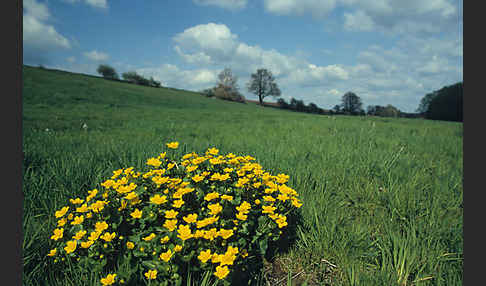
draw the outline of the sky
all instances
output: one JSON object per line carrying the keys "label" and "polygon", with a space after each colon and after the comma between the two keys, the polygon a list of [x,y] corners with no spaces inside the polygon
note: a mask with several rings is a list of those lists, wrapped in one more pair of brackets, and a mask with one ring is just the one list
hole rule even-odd
{"label": "sky", "polygon": [[[23,0],[23,64],[96,75],[99,64],[109,64],[120,74],[132,70],[148,78],[152,77],[164,86],[196,91],[216,86],[218,74],[225,68],[230,68],[235,76],[241,93],[248,99],[258,99],[245,88],[252,74],[261,67],[271,71],[284,99],[289,102],[292,97],[328,110],[341,103],[342,96],[347,92],[353,92],[361,98],[365,110],[368,105],[392,105],[405,112],[415,112],[422,97],[428,93],[463,80],[463,0],[204,0]],[[269,96],[268,101],[276,101]]]}

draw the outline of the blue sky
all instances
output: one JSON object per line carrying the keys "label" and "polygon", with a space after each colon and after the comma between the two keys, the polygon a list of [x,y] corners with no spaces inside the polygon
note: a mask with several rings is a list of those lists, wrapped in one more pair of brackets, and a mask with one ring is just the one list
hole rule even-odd
{"label": "blue sky", "polygon": [[351,90],[361,98],[364,106],[391,104],[406,112],[414,112],[423,96],[430,92],[463,80],[463,26],[462,1],[452,0],[240,0],[151,0],[138,1],[117,0],[23,0],[23,63],[95,75],[98,64],[110,64],[120,74],[127,71],[135,71],[147,77],[152,76],[166,86],[198,91],[215,85],[218,73],[228,66],[237,77],[241,92],[247,99],[257,99],[244,88],[251,75],[259,68],[267,68],[273,73],[285,99],[295,98],[328,109],[339,103],[343,94]]}

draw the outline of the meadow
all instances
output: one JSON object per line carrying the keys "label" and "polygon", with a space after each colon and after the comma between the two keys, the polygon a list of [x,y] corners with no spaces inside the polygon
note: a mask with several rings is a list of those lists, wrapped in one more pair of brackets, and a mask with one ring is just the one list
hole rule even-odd
{"label": "meadow", "polygon": [[[50,274],[47,254],[50,235],[56,224],[53,214],[71,198],[81,197],[112,175],[113,170],[132,166],[142,170],[148,158],[159,154],[165,142],[180,141],[179,154],[191,152],[203,153],[214,146],[224,153],[252,155],[271,174],[285,173],[290,176],[288,184],[301,195],[303,223],[297,227],[297,240],[288,250],[270,259],[262,270],[262,285],[430,285],[462,285],[463,267],[463,123],[434,121],[419,119],[313,115],[207,98],[197,93],[174,89],[145,87],[88,76],[24,66],[22,100],[23,200],[23,285],[80,285],[76,277],[62,281]],[[85,285],[99,285],[99,277],[95,274]]]}

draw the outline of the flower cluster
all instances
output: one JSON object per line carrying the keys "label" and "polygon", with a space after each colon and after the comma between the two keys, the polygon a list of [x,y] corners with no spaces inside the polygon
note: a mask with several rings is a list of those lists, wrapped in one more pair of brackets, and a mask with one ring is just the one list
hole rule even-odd
{"label": "flower cluster", "polygon": [[59,263],[69,260],[99,267],[104,274],[100,281],[103,286],[136,278],[115,268],[120,259],[129,259],[140,268],[140,276],[147,281],[180,278],[184,267],[192,265],[190,270],[194,272],[212,271],[216,279],[227,279],[233,268],[245,263],[246,257],[265,254],[267,239],[279,239],[282,229],[288,225],[287,216],[291,210],[302,207],[297,191],[286,185],[290,177],[284,174],[272,175],[264,170],[251,156],[238,156],[231,153],[222,156],[217,148],[209,148],[204,154],[188,153],[177,159],[171,158],[172,149],[178,149],[179,142],[166,143],[168,150],[146,161],[148,171],[136,172],[133,167],[117,170],[97,188],[90,190],[85,198],[70,198],[70,203],[54,213],[57,223],[50,238],[53,246],[46,255],[53,257],[54,262]]}

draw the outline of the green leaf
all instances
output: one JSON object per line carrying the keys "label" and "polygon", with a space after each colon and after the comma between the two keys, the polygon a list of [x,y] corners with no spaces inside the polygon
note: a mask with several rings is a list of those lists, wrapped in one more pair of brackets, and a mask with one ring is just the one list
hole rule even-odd
{"label": "green leaf", "polygon": [[268,243],[267,239],[261,239],[259,242],[260,254],[263,255],[264,255],[268,247]]}

